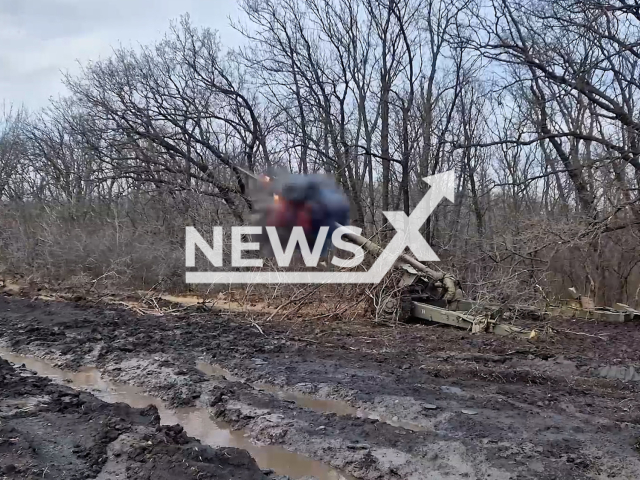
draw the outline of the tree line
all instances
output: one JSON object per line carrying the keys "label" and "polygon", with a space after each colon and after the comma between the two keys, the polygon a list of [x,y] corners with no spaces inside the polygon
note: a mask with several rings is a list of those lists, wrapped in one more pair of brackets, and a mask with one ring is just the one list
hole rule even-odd
{"label": "tree line", "polygon": [[8,205],[41,204],[63,206],[70,216],[104,205],[131,205],[143,198],[179,199],[186,213],[204,199],[219,221],[244,222],[252,207],[246,179],[237,166],[258,172],[281,168],[302,173],[325,172],[336,177],[351,201],[353,223],[382,243],[391,235],[381,211],[404,210],[407,214],[429,188],[422,178],[445,170],[456,169],[456,201],[437,210],[423,230],[443,260],[466,281],[468,291],[505,301],[528,301],[592,283],[601,302],[638,301],[640,249],[640,117],[636,106],[640,96],[640,4],[635,0],[492,0],[482,3],[470,0],[240,0],[243,17],[231,24],[246,38],[240,46],[225,45],[216,31],[195,27],[187,15],[172,24],[162,41],[138,48],[117,48],[110,58],[85,64],[80,73],[63,78],[69,94],[36,112],[6,108],[0,123],[0,198]]}

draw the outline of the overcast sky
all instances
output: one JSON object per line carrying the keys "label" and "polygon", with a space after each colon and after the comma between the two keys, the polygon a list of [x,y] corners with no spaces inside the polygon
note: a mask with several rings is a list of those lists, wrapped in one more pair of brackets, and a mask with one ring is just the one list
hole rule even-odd
{"label": "overcast sky", "polygon": [[4,101],[18,105],[23,104],[29,108],[37,108],[46,104],[51,96],[56,97],[65,92],[61,83],[62,71],[77,71],[78,61],[96,60],[109,55],[113,46],[146,44],[162,37],[168,28],[171,20],[178,19],[183,13],[189,13],[194,24],[207,26],[219,30],[224,43],[230,45],[240,41],[239,35],[228,26],[228,17],[237,18],[238,10],[235,0],[0,0],[0,106]]}

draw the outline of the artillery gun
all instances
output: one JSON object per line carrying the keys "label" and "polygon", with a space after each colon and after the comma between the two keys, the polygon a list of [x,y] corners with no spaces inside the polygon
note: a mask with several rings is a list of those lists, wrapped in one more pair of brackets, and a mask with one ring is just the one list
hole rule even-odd
{"label": "artillery gun", "polygon": [[[454,308],[464,298],[460,283],[454,275],[433,270],[407,254],[402,254],[396,262],[396,266],[400,271],[400,277],[395,287],[389,295],[382,298],[378,310],[379,316],[383,319],[391,319],[396,318],[403,321],[414,315],[414,302],[422,302],[448,308]],[[383,248],[371,241],[353,232],[348,232],[343,235],[351,242],[360,246],[366,251],[375,256],[382,254]]]}
{"label": "artillery gun", "polygon": [[[375,307],[377,319],[385,321],[391,320],[408,321],[411,317],[467,329],[473,332],[487,331],[502,335],[517,334],[531,337],[536,333],[513,326],[500,324],[495,311],[491,312],[478,303],[464,300],[460,281],[452,274],[434,270],[409,255],[402,253],[395,263],[395,269],[388,274],[397,278],[387,293],[382,295]],[[384,249],[367,238],[348,230],[342,235],[349,241],[358,245],[376,257],[384,253]],[[253,173],[238,167],[239,170],[258,182],[271,181],[270,177],[259,177]],[[256,210],[260,210],[263,206],[255,205]],[[339,223],[335,223],[336,228],[342,227]]]}
{"label": "artillery gun", "polygon": [[[501,309],[491,308],[478,303],[464,299],[460,282],[453,274],[435,271],[408,255],[403,253],[396,262],[396,269],[400,276],[395,288],[391,288],[389,294],[382,297],[377,309],[377,318],[384,320],[398,320],[403,322],[413,318],[444,324],[469,330],[474,333],[487,332],[503,335],[515,335],[534,339],[537,335],[536,331],[526,330],[499,322],[505,312]],[[380,255],[383,250],[380,246],[352,232],[343,235],[350,241],[357,244],[374,255]]]}

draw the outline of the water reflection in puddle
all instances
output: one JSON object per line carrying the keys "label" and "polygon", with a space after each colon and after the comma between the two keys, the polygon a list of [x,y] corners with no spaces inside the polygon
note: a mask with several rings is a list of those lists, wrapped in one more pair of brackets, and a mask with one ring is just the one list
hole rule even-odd
{"label": "water reflection in puddle", "polygon": [[[306,394],[285,390],[274,385],[261,383],[253,383],[252,385],[255,389],[267,392],[272,394],[283,400],[295,402],[299,407],[306,408],[321,413],[332,413],[341,416],[349,415],[357,418],[377,420],[390,425],[414,431],[423,431],[427,430],[424,426],[411,422],[403,421],[391,416],[383,415],[377,413],[354,407],[347,402],[333,399],[322,399]],[[247,383],[244,379],[235,376],[230,372],[219,365],[209,363],[202,361],[198,361],[195,366],[202,372],[211,376],[224,378],[229,381]]]}
{"label": "water reflection in puddle", "polygon": [[233,447],[248,450],[262,469],[271,469],[277,473],[295,478],[306,476],[312,476],[322,480],[351,480],[352,477],[344,475],[322,463],[275,446],[259,446],[252,443],[242,431],[233,431],[223,423],[212,420],[206,408],[186,408],[172,409],[166,408],[163,402],[157,398],[144,394],[140,388],[112,382],[103,378],[97,369],[86,367],[74,372],[59,369],[52,366],[45,361],[31,357],[14,354],[0,347],[0,357],[18,365],[24,364],[28,369],[35,371],[39,375],[49,377],[57,383],[63,383],[80,390],[89,391],[98,398],[109,403],[122,402],[136,408],[143,408],[152,405],[157,406],[163,424],[169,425],[178,424],[182,425],[188,435],[197,438],[205,445]]}

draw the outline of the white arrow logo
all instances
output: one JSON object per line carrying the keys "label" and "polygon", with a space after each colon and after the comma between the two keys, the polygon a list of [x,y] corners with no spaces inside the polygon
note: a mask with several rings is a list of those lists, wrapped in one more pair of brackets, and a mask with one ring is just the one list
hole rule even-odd
{"label": "white arrow logo", "polygon": [[419,261],[439,261],[438,257],[419,231],[429,217],[444,197],[454,202],[455,190],[454,170],[446,172],[423,178],[431,187],[408,217],[404,212],[392,211],[383,213],[396,230],[396,234],[369,270],[365,272],[276,272],[272,271],[260,272],[186,272],[186,283],[222,283],[226,284],[241,283],[267,284],[276,283],[317,283],[372,284],[379,283],[393,266],[407,246]]}

